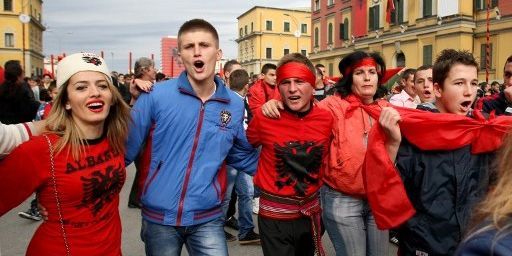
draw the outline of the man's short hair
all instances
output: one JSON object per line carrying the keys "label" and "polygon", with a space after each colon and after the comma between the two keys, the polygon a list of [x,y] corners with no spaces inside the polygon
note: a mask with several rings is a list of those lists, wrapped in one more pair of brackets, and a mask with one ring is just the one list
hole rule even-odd
{"label": "man's short hair", "polygon": [[274,64],[270,63],[267,63],[263,65],[261,72],[263,74],[267,74],[269,70],[276,70],[277,68],[278,67]]}
{"label": "man's short hair", "polygon": [[323,64],[319,63],[314,66],[316,68],[325,68],[325,66]]}
{"label": "man's short hair", "polygon": [[279,67],[287,63],[294,62],[302,63],[302,64],[306,65],[311,72],[316,76],[316,69],[315,67],[309,59],[303,55],[299,53],[290,53],[292,54],[288,54],[282,57],[278,63],[278,65]]}
{"label": "man's short hair", "polygon": [[503,69],[505,72],[505,68],[507,64],[512,62],[512,55],[511,55],[506,59]]}
{"label": "man's short hair", "polygon": [[414,75],[416,71],[416,69],[408,68],[410,69],[406,69],[403,73],[402,72],[401,79],[406,80],[412,75],[414,80]]}
{"label": "man's short hair", "polygon": [[438,84],[443,89],[443,83],[451,69],[455,64],[460,64],[468,66],[474,66],[478,73],[479,68],[477,63],[473,55],[468,50],[464,50],[444,49],[438,56],[433,66],[433,82]]}
{"label": "man's short hair", "polygon": [[414,75],[413,81],[416,81],[416,76],[417,72],[431,69],[433,68],[432,65],[423,65],[419,67],[418,67],[415,72]]}
{"label": "man's short hair", "polygon": [[235,91],[241,91],[249,82],[249,75],[246,70],[242,69],[237,69],[230,74],[229,81],[230,89],[231,89]]}
{"label": "man's short hair", "polygon": [[224,72],[231,72],[233,66],[236,65],[240,65],[240,63],[235,59],[231,59],[233,60],[229,60],[226,62],[225,63],[223,67]]}
{"label": "man's short hair", "polygon": [[214,26],[205,20],[201,19],[191,19],[193,20],[186,21],[180,28],[178,32],[178,49],[181,49],[181,42],[180,37],[181,37],[183,33],[201,30],[211,33],[214,38],[216,41],[216,47],[219,48],[219,37],[217,31]]}

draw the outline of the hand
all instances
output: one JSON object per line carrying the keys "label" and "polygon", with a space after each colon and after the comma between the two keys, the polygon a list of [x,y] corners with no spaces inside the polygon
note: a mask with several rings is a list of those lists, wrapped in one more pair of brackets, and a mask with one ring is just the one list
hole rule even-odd
{"label": "hand", "polygon": [[149,93],[152,89],[153,83],[150,81],[143,80],[139,79],[134,79],[136,87],[140,90],[145,91],[143,92]]}
{"label": "hand", "polygon": [[38,201],[37,205],[39,212],[45,221],[49,220],[48,219],[48,212],[44,206],[39,203],[39,200],[36,201]]}
{"label": "hand", "polygon": [[386,144],[390,144],[399,145],[401,141],[401,133],[399,123],[401,119],[400,115],[397,110],[391,107],[384,107],[381,112],[379,119],[379,122],[385,133],[387,138]]}
{"label": "hand", "polygon": [[284,107],[282,102],[274,99],[272,99],[263,104],[261,108],[263,115],[269,118],[276,119],[280,118],[280,116],[279,109],[284,110]]}

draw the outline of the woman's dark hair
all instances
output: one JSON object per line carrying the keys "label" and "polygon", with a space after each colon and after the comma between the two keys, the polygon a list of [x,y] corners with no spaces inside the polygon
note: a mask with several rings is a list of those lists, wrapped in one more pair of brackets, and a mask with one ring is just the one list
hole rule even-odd
{"label": "woman's dark hair", "polygon": [[335,87],[340,94],[345,97],[352,93],[352,84],[353,66],[363,59],[368,57],[373,58],[377,65],[378,77],[377,89],[376,93],[373,98],[376,99],[381,98],[385,96],[386,90],[381,90],[381,82],[386,70],[385,63],[381,56],[377,53],[368,53],[361,51],[357,51],[348,55],[341,60],[338,66],[339,70],[343,77],[336,83]]}

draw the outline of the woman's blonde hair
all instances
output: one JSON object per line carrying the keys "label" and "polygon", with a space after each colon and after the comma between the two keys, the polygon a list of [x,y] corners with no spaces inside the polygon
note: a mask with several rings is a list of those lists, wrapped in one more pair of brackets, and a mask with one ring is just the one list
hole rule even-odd
{"label": "woman's blonde hair", "polygon": [[500,231],[512,231],[512,196],[512,133],[509,132],[504,140],[501,148],[498,152],[497,161],[497,185],[491,189],[486,198],[487,199],[474,209],[477,209],[474,220],[475,224],[479,224],[488,221],[491,223],[475,232],[476,233],[487,230],[493,227]]}
{"label": "woman's blonde hair", "polygon": [[[54,102],[47,120],[47,130],[61,136],[55,146],[55,152],[58,153],[69,145],[73,158],[78,159],[84,151],[86,142],[82,131],[73,118],[71,110],[66,110],[65,106],[69,98],[67,91],[69,80],[62,85],[58,94]],[[124,153],[125,144],[128,134],[128,126],[130,119],[130,110],[127,104],[123,101],[122,97],[118,91],[113,85],[110,79],[107,78],[105,74],[101,74],[105,76],[110,90],[112,94],[112,103],[107,117],[104,124],[104,134],[106,135],[112,150],[117,153]]]}

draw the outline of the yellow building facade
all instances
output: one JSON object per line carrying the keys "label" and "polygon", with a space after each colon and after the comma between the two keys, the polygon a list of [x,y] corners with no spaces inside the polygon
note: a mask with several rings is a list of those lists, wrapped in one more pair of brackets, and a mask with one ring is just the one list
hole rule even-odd
{"label": "yellow building facade", "polygon": [[245,69],[251,74],[259,74],[263,65],[267,63],[277,64],[278,60],[285,54],[297,52],[307,55],[310,51],[311,32],[310,19],[311,18],[309,9],[300,9],[296,10],[267,7],[255,6],[238,17],[238,37],[236,41],[238,44],[238,60]]}
{"label": "yellow building facade", "polygon": [[[352,25],[348,29],[348,36],[342,40],[340,36],[342,24],[335,26],[334,38],[341,41],[333,43],[334,47],[329,47],[320,43],[309,56],[314,63],[321,63],[328,67],[335,67],[328,71],[328,75],[339,76],[339,72],[336,68],[342,57],[356,50],[373,51],[380,53],[383,57],[388,68],[403,67],[416,68],[425,64],[433,64],[437,55],[444,49],[453,48],[472,52],[480,65],[479,79],[484,82],[486,74],[485,68],[486,50],[487,12],[485,6],[486,0],[456,0],[452,1],[440,0],[394,0],[395,11],[389,24],[386,20],[388,0],[364,0],[365,15],[354,15],[354,8],[360,8],[359,4],[355,5],[347,4],[332,13],[326,13],[319,10],[312,12],[312,27],[328,31],[325,20],[332,20],[336,15],[340,15],[340,20],[348,19]],[[503,80],[503,66],[506,58],[512,54],[512,48],[508,44],[512,39],[512,1],[492,1],[490,12],[489,26],[490,32],[490,61],[489,80]],[[354,23],[364,23],[366,30],[364,34],[354,35]],[[324,35],[330,32],[319,33],[319,40],[326,40]],[[312,38],[312,45],[315,45],[315,34]],[[319,0],[320,10],[324,1]]]}
{"label": "yellow building facade", "polygon": [[39,75],[43,74],[44,60],[42,40],[45,28],[42,22],[42,0],[5,0],[0,2],[0,65],[4,66],[5,62],[9,60],[19,60],[24,68],[26,76]]}

